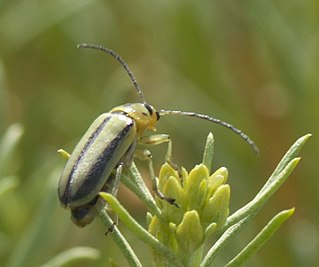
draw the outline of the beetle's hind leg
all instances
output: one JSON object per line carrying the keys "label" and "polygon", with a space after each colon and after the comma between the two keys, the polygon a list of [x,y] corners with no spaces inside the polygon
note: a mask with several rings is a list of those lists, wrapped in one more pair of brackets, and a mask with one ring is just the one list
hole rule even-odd
{"label": "beetle's hind leg", "polygon": [[[101,191],[109,193],[116,197],[118,192],[119,187],[124,164],[121,162],[117,167],[111,174],[108,179]],[[99,200],[96,206],[94,207],[96,208],[98,212],[102,209],[103,209],[107,212],[111,211],[111,209],[103,198],[99,196],[98,198]],[[112,222],[111,224],[106,231],[105,234],[106,235],[113,232],[115,226],[117,226],[119,221],[117,215],[113,214]]]}
{"label": "beetle's hind leg", "polygon": [[123,163],[120,163],[116,169],[115,178],[113,184],[112,182],[111,191],[110,193],[114,196],[117,196],[118,191],[121,179],[121,177],[123,169]]}

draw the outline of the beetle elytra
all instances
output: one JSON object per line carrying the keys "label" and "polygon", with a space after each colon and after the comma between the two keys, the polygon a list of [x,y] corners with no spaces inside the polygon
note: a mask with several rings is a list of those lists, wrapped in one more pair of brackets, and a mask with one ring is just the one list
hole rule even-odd
{"label": "beetle elytra", "polygon": [[[171,141],[169,135],[163,134],[144,136],[144,131],[149,130],[154,131],[160,116],[167,115],[179,115],[195,117],[213,122],[225,127],[236,133],[248,143],[256,153],[259,150],[252,140],[239,129],[230,124],[207,115],[190,112],[167,110],[157,110],[146,102],[144,95],[137,82],[134,75],[122,58],[112,51],[100,45],[88,44],[81,44],[77,47],[84,48],[90,48],[100,50],[114,57],[124,68],[128,74],[137,93],[142,103],[133,103],[121,105],[114,108],[110,111],[99,116],[88,129],[76,146],[74,150],[68,158],[68,160],[60,178],[58,189],[59,200],[64,207],[71,209],[71,218],[77,225],[83,227],[92,222],[96,216],[98,211],[103,207],[105,203],[97,194],[101,191],[116,193],[122,170],[129,167],[134,156],[141,158],[140,154],[147,155],[143,159],[150,159],[150,153],[139,153],[146,151],[137,148],[137,144],[144,144],[155,145],[163,143],[168,143],[168,151],[166,157],[167,162],[171,162]],[[173,200],[162,195],[157,189],[156,178],[152,177],[154,190],[159,197],[168,201],[172,204],[175,204]]]}

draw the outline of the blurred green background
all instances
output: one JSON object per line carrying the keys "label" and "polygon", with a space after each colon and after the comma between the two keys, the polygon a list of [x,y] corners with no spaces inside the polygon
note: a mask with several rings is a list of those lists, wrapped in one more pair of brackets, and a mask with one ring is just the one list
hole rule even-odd
{"label": "blurred green background", "polygon": [[[278,211],[295,206],[297,212],[245,266],[318,266],[319,236],[318,202],[319,198],[318,174],[315,170],[319,155],[318,131],[319,95],[319,2],[314,0],[306,1],[251,0],[241,1],[189,1],[145,1],[52,0],[4,1],[0,2],[0,135],[4,136],[11,124],[20,123],[24,130],[20,141],[13,153],[7,153],[6,147],[14,137],[22,134],[18,124],[10,129],[9,137],[1,145],[1,160],[0,179],[13,175],[16,185],[0,196],[0,261],[3,266],[40,266],[61,252],[74,246],[90,246],[99,250],[102,256],[95,262],[85,261],[72,266],[106,266],[109,256],[122,266],[128,266],[109,236],[104,236],[105,229],[98,220],[84,229],[77,228],[69,219],[69,212],[61,208],[58,202],[56,188],[64,160],[55,152],[62,147],[70,152],[93,119],[117,105],[138,100],[127,75],[115,60],[98,51],[76,49],[76,43],[83,42],[102,44],[114,50],[126,60],[141,86],[148,102],[158,108],[194,111],[211,115],[229,122],[240,128],[256,142],[261,151],[257,157],[243,140],[224,128],[199,120],[171,116],[163,117],[158,125],[158,132],[171,134],[174,146],[173,156],[175,161],[189,169],[201,161],[202,151],[208,131],[212,131],[216,139],[214,169],[225,165],[230,171],[229,183],[232,189],[231,212],[248,202],[261,187],[289,146],[299,137],[310,132],[313,136],[302,152],[302,160],[290,179],[271,200],[254,221],[217,259],[216,266],[222,266],[238,252],[267,222]],[[139,201],[121,188],[119,199],[144,224],[145,208]],[[122,229],[146,266],[151,266],[148,250],[120,224]],[[163,162],[166,146],[152,147],[156,171]],[[139,168],[147,174],[144,163],[138,163]]]}

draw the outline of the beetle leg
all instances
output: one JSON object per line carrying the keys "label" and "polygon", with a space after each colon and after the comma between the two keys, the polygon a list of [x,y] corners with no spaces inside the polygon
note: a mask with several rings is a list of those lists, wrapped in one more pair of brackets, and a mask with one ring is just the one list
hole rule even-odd
{"label": "beetle leg", "polygon": [[172,143],[169,135],[165,134],[157,134],[155,135],[145,136],[140,139],[139,142],[140,144],[147,145],[158,145],[164,143],[168,143],[168,146],[166,155],[165,159],[167,162],[171,162],[172,152]]}
{"label": "beetle leg", "polygon": [[152,188],[153,190],[160,199],[165,200],[169,203],[177,207],[179,207],[180,206],[176,203],[175,202],[176,200],[172,198],[168,197],[166,197],[163,193],[159,191],[158,186],[157,180],[158,180],[155,174],[154,168],[153,165],[152,156],[149,150],[143,149],[136,149],[135,153],[135,157],[136,157],[141,160],[149,162],[148,163],[149,171],[152,182]]}
{"label": "beetle leg", "polygon": [[[110,190],[111,188],[110,192],[112,195],[116,197],[117,195],[120,184],[121,178],[123,167],[123,163],[120,163],[116,169],[115,178],[111,185]],[[118,221],[118,219],[116,215],[114,224],[116,225]],[[114,175],[113,173],[112,175]]]}
{"label": "beetle leg", "polygon": [[135,139],[124,155],[121,160],[120,163],[120,165],[124,166],[121,168],[127,168],[131,165],[134,155],[136,149],[136,145],[137,143]]}
{"label": "beetle leg", "polygon": [[112,185],[112,188],[111,193],[113,196],[117,196],[117,194],[119,187],[122,173],[123,167],[123,163],[120,163],[116,170],[115,179]]}
{"label": "beetle leg", "polygon": [[172,160],[172,142],[169,135],[165,134],[157,134],[155,135],[145,136],[140,139],[139,142],[140,144],[147,145],[156,145],[164,143],[167,143],[167,150],[165,158],[165,160],[171,167],[177,171],[180,177],[181,177],[181,170],[178,164],[174,163]]}
{"label": "beetle leg", "polygon": [[118,218],[116,215],[116,219],[115,223],[114,220],[111,225],[111,227],[110,225],[104,234],[105,236],[109,234],[109,233],[113,233],[114,232],[114,228],[118,225]]}

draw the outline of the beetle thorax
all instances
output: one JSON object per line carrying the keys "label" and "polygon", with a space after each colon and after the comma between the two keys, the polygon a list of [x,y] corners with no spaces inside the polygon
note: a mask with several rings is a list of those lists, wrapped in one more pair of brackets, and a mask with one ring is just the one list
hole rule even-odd
{"label": "beetle thorax", "polygon": [[155,126],[159,118],[159,114],[158,113],[153,106],[150,105],[145,103],[131,103],[119,106],[118,106],[112,109],[111,112],[122,112],[132,119],[136,122],[137,129],[137,133],[138,137],[141,137],[144,131],[147,130],[156,131],[156,130]]}

